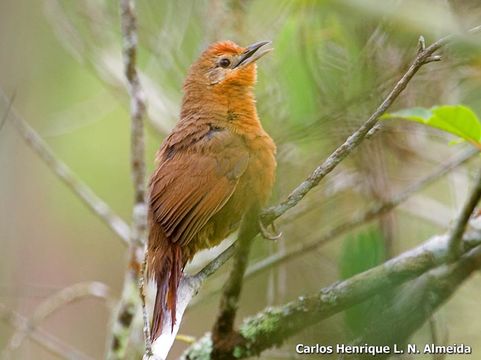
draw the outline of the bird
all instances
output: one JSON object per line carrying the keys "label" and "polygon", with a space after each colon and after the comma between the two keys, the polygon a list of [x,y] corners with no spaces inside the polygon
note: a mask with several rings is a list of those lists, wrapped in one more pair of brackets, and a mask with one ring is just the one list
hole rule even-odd
{"label": "bird", "polygon": [[[176,321],[177,291],[186,265],[198,251],[216,246],[238,228],[243,217],[252,209],[264,206],[270,197],[274,183],[276,167],[276,144],[263,128],[258,117],[253,89],[256,82],[257,61],[272,50],[268,45],[271,41],[261,41],[244,48],[231,41],[220,41],[210,45],[191,66],[183,86],[183,96],[179,120],[170,134],[166,137],[156,155],[156,167],[150,179],[148,207],[148,218],[147,277],[156,283],[157,290],[152,318],[151,331],[153,341],[161,335],[169,314],[172,332]],[[260,230],[265,233],[265,227],[261,225]]]}

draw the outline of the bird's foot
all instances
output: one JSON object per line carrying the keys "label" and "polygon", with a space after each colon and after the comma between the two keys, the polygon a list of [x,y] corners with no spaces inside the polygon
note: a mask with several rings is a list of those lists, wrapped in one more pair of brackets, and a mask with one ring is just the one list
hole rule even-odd
{"label": "bird's foot", "polygon": [[[274,223],[274,222],[267,226],[259,219],[258,223],[259,225],[260,232],[263,238],[264,238],[268,240],[277,240],[282,236],[282,232],[278,232]],[[271,229],[268,228],[270,225]]]}

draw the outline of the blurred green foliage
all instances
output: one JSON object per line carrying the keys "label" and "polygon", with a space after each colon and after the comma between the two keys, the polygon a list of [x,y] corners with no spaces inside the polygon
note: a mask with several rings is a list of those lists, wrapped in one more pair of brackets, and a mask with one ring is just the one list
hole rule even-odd
{"label": "blurred green foliage", "polygon": [[[376,266],[386,261],[386,253],[385,242],[380,231],[375,228],[371,228],[345,238],[339,262],[340,272],[341,279],[346,279]],[[351,333],[352,338],[359,336],[366,325],[370,323],[372,318],[388,303],[386,296],[379,294],[377,296],[345,311],[345,318],[347,326]]]}

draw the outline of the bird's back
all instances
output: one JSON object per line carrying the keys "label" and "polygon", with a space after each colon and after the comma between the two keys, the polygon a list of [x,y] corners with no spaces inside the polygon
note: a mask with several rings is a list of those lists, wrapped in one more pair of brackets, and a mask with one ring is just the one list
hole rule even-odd
{"label": "bird's back", "polygon": [[[269,198],[274,181],[276,164],[275,157],[275,143],[260,127],[248,133],[235,132],[231,128],[205,123],[204,125],[180,126],[166,139],[158,154],[158,167],[151,180],[151,219],[158,219],[159,208],[163,208],[168,221],[176,220],[174,211],[189,213],[187,209],[193,207],[188,205],[180,206],[183,201],[203,207],[206,217],[189,239],[179,239],[180,235],[179,231],[166,234],[166,229],[171,229],[172,225],[156,221],[151,226],[160,228],[156,232],[165,232],[161,240],[167,243],[179,241],[185,248],[185,261],[189,261],[197,251],[217,245],[236,229],[243,215],[254,205],[263,206]],[[176,226],[182,230],[180,219]],[[182,213],[178,216],[186,216]]]}

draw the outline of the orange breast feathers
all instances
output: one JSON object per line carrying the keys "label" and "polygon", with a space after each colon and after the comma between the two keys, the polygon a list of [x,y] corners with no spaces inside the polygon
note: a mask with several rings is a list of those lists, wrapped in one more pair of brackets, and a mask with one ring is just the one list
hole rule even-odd
{"label": "orange breast feathers", "polygon": [[256,79],[256,61],[271,49],[263,49],[268,42],[257,43],[245,48],[228,41],[212,44],[192,66],[184,86],[184,93],[180,121],[162,145],[157,156],[158,165],[150,181],[148,256],[148,275],[157,283],[157,294],[154,307],[152,334],[154,340],[159,336],[167,320],[174,327],[176,309],[177,291],[184,267],[197,251],[217,245],[238,226],[244,214],[252,207],[264,205],[270,195],[274,180],[275,168],[275,144],[262,127],[257,115],[253,90]]}

